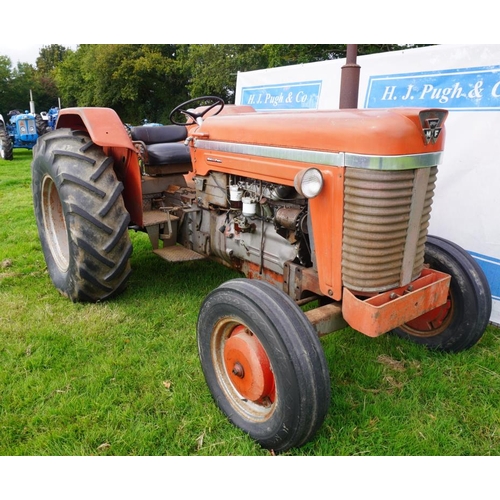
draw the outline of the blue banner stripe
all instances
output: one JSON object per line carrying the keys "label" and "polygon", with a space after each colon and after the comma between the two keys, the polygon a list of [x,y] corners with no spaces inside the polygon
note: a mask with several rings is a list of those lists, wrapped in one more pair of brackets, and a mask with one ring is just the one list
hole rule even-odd
{"label": "blue banner stripe", "polygon": [[318,107],[322,81],[311,81],[309,82],[301,82],[249,87],[242,87],[241,105],[251,105],[257,111],[262,110],[282,110],[305,109],[317,109]]}
{"label": "blue banner stripe", "polygon": [[419,72],[404,74],[380,75],[370,77],[365,102],[365,108],[425,107],[440,107],[452,110],[471,111],[500,111],[500,65],[483,67],[439,71]]}
{"label": "blue banner stripe", "polygon": [[474,258],[483,270],[487,278],[490,285],[492,296],[494,300],[500,301],[500,259],[496,259],[496,258],[469,251],[469,252]]}

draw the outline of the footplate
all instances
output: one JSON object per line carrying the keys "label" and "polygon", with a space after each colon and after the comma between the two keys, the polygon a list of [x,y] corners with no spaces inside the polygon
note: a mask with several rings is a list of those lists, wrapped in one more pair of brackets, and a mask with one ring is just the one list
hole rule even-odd
{"label": "footplate", "polygon": [[370,337],[377,337],[418,317],[446,303],[448,296],[451,276],[431,269],[424,269],[420,277],[404,287],[391,290],[363,300],[358,298],[348,289],[344,289],[342,304],[342,313],[345,320],[352,328]]}
{"label": "footplate", "polygon": [[187,261],[200,260],[206,257],[194,251],[179,245],[174,245],[153,250],[154,253],[164,259],[170,262],[183,262]]}

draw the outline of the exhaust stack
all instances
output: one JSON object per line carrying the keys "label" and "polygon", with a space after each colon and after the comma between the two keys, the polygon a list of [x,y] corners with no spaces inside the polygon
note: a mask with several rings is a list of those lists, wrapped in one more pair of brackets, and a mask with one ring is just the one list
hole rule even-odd
{"label": "exhaust stack", "polygon": [[31,114],[35,114],[35,105],[32,94],[32,90],[30,88],[30,112]]}
{"label": "exhaust stack", "polygon": [[341,68],[341,82],[339,108],[341,109],[358,108],[359,79],[360,75],[360,67],[357,63],[357,44],[347,44],[346,64]]}

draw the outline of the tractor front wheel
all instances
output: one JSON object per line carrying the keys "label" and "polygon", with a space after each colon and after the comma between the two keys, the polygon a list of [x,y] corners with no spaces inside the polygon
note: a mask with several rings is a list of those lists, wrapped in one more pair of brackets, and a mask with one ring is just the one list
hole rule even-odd
{"label": "tractor front wheel", "polygon": [[32,163],[32,185],[35,215],[40,239],[49,274],[56,288],[74,302],[80,301],[95,302],[111,297],[123,289],[130,273],[129,258],[133,250],[128,232],[129,215],[125,208],[121,194],[124,186],[117,179],[113,167],[113,160],[105,155],[101,147],[94,144],[86,132],[75,132],[68,129],[61,129],[39,137],[34,149],[34,159]]}
{"label": "tractor front wheel", "polygon": [[427,240],[425,254],[425,261],[431,268],[452,275],[447,303],[431,311],[394,330],[396,335],[432,349],[448,352],[458,352],[470,348],[480,340],[489,322],[492,305],[492,299],[489,285],[483,271],[470,254],[456,244],[441,238],[429,236]]}
{"label": "tractor front wheel", "polygon": [[0,158],[7,160],[13,160],[13,145],[9,135],[8,134],[6,128],[0,123]]}
{"label": "tractor front wheel", "polygon": [[38,136],[41,136],[45,134],[51,130],[46,120],[44,120],[42,116],[38,114],[35,115],[35,120],[37,132]]}
{"label": "tractor front wheel", "polygon": [[237,279],[226,282],[209,294],[204,301],[199,314],[197,329],[198,345],[201,364],[208,386],[218,406],[232,423],[247,433],[263,447],[279,452],[305,444],[321,425],[329,408],[330,396],[329,371],[321,345],[314,329],[302,311],[285,293],[266,282],[246,279]]}

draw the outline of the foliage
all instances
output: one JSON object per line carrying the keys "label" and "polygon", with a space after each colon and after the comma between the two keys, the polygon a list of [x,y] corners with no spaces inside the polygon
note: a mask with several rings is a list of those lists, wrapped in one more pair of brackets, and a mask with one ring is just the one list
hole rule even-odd
{"label": "foliage", "polygon": [[222,98],[229,103],[234,103],[234,95],[236,87],[236,80],[238,71],[249,71],[266,67],[266,58],[259,45],[248,44],[244,45],[217,44],[205,45],[189,45],[189,47],[184,61],[185,71],[191,75],[188,85],[190,97],[195,97],[201,95],[214,95]]}
{"label": "foliage", "polygon": [[[6,56],[0,55],[0,114],[3,114],[7,108],[7,104],[9,96],[9,85],[11,77],[11,60]],[[6,118],[6,116],[3,117]]]}
{"label": "foliage", "polygon": [[17,109],[21,111],[29,110],[30,90],[34,91],[34,95],[36,95],[36,76],[35,69],[30,64],[19,62],[12,72],[12,77],[10,83],[10,87],[13,104],[18,104],[8,108],[11,109]]}
{"label": "foliage", "polygon": [[[327,60],[345,57],[347,44],[339,44],[98,44],[81,44],[74,51],[58,44],[41,47],[35,67],[21,62],[13,69],[9,58],[0,55],[0,112],[6,112],[12,109],[26,109],[29,101],[29,90],[32,90],[37,110],[46,110],[58,104],[59,97],[63,107],[76,106],[97,106],[112,107],[126,123],[139,124],[146,119],[151,122],[167,123],[170,110],[183,101],[202,95],[213,95],[221,97],[228,103],[234,103],[237,72]],[[358,45],[359,55],[422,46],[414,45],[385,44],[381,45]]]}
{"label": "foliage", "polygon": [[79,46],[78,50],[66,58],[58,67],[56,78],[63,100],[67,105],[112,107],[126,121],[138,122],[143,119],[156,122],[167,120],[169,109],[185,97],[185,86],[181,68],[177,61],[176,47],[172,45],[139,45],[135,44],[105,45],[88,44]]}
{"label": "foliage", "polygon": [[20,62],[13,69],[9,57],[0,55],[0,113],[7,114],[9,110],[17,109],[21,111],[29,110],[30,92],[32,92],[36,112],[50,109],[50,107],[58,105],[58,90],[53,75],[54,68],[63,60],[65,51],[60,45],[41,48],[37,63],[37,69],[30,64]]}
{"label": "foliage", "polygon": [[[389,52],[408,49],[412,49],[416,48],[429,46],[431,44],[359,44],[358,47],[358,55],[366,55],[383,52]],[[345,57],[345,53],[344,55],[340,57]]]}
{"label": "foliage", "polygon": [[37,70],[41,73],[45,75],[49,74],[64,60],[65,56],[69,49],[65,48],[65,47],[58,44],[53,44],[51,45],[42,47],[39,52],[39,56],[36,61]]}
{"label": "foliage", "polygon": [[307,63],[340,58],[345,57],[346,48],[346,44],[335,44],[331,45],[325,44],[308,45],[304,44],[268,44],[263,46],[262,50],[266,55],[268,67],[275,67]]}

